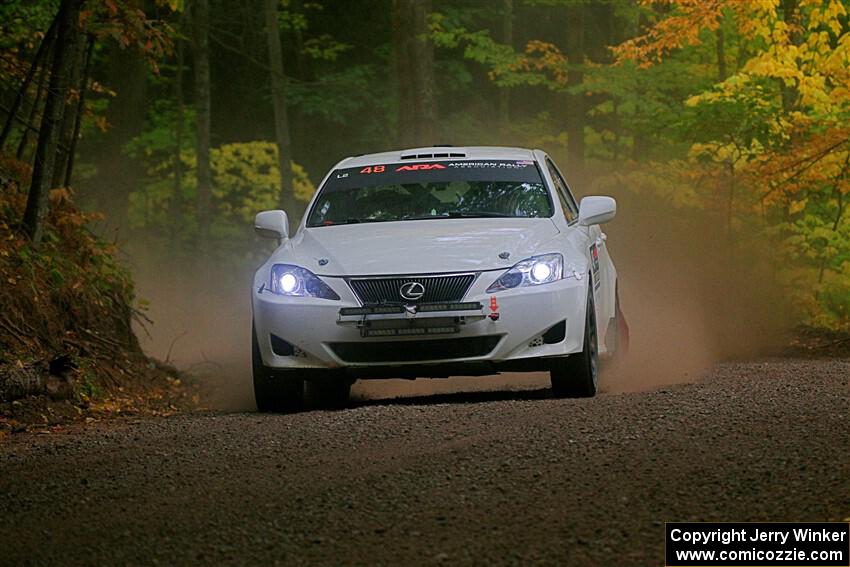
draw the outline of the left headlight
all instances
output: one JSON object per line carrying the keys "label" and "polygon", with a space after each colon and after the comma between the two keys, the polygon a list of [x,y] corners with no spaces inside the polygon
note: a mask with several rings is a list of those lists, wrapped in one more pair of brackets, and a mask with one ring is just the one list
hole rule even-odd
{"label": "left headlight", "polygon": [[271,279],[269,288],[274,294],[307,297],[314,297],[332,300],[337,300],[341,299],[332,289],[314,274],[308,270],[295,265],[275,264],[271,270]]}
{"label": "left headlight", "polygon": [[531,286],[543,284],[562,279],[563,275],[563,256],[559,253],[551,253],[526,259],[516,264],[487,288],[486,293],[491,293],[523,286]]}

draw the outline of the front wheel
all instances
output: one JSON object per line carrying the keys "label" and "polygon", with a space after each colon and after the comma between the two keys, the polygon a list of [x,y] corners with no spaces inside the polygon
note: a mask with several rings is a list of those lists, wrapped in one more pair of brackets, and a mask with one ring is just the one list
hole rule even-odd
{"label": "front wheel", "polygon": [[277,369],[270,369],[263,364],[255,329],[252,329],[252,367],[255,398],[258,411],[263,412],[290,413],[302,410],[304,402],[304,380],[297,376],[297,370]]}
{"label": "front wheel", "polygon": [[350,396],[351,382],[346,376],[334,371],[329,371],[327,376],[307,381],[306,385],[308,399],[319,408],[328,409],[340,409],[345,408],[348,404]]}
{"label": "front wheel", "polygon": [[598,387],[598,346],[597,331],[593,293],[593,282],[589,281],[583,348],[582,352],[556,359],[550,371],[552,389],[554,397],[592,397],[596,395]]}

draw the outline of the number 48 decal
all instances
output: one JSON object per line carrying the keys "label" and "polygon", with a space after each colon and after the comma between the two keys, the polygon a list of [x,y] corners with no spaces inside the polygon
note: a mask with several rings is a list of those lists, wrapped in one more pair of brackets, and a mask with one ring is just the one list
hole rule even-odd
{"label": "number 48 decal", "polygon": [[365,167],[358,172],[361,174],[382,173],[386,170],[384,165],[378,165],[376,166],[371,166]]}

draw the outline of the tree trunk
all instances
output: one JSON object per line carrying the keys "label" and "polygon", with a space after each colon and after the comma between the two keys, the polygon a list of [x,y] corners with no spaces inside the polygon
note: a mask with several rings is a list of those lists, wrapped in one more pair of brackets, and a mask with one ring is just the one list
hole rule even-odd
{"label": "tree trunk", "polygon": [[[583,173],[585,154],[584,130],[586,121],[586,101],[583,93],[567,94],[567,120],[566,131],[567,135],[568,167],[571,175],[581,177]],[[584,6],[579,4],[567,8],[566,40],[565,44],[569,67],[567,79],[569,87],[573,87],[583,84],[584,45]]]}
{"label": "tree trunk", "polygon": [[716,51],[718,75],[718,82],[723,82],[727,77],[727,70],[725,50],[725,35],[721,25],[715,30],[716,44]]}
{"label": "tree trunk", "polygon": [[[793,45],[798,46],[803,42],[799,28],[799,0],[782,0],[783,17],[784,21],[789,27],[790,38]],[[797,105],[799,94],[798,89],[794,86],[789,86],[781,79],[781,94],[783,109],[786,113],[791,112]]]}
{"label": "tree trunk", "polygon": [[[499,105],[498,110],[500,139],[504,142],[507,142],[509,136],[510,118],[510,91],[508,87],[501,87],[499,90]],[[502,42],[506,45],[513,47],[513,0],[503,0],[502,27]]]}
{"label": "tree trunk", "polygon": [[434,73],[434,50],[433,43],[428,35],[427,16],[431,11],[431,0],[414,0],[412,4],[413,28],[413,61],[415,65],[414,80],[414,94],[416,145],[430,146],[438,143],[436,130],[437,118],[436,99]]}
{"label": "tree trunk", "polygon": [[63,185],[68,188],[71,185],[76,152],[76,148],[80,135],[82,117],[85,111],[85,105],[86,95],[90,73],[91,63],[95,41],[94,36],[89,36],[87,42],[84,64],[79,89],[79,96],[72,135],[69,145],[65,174]]}
{"label": "tree trunk", "polygon": [[57,35],[45,108],[39,135],[31,184],[23,220],[23,228],[34,244],[40,243],[43,233],[43,220],[47,210],[50,185],[59,143],[59,131],[67,100],[68,82],[73,50],[78,34],[80,10],[83,0],[62,0],[58,13]]}
{"label": "tree trunk", "polygon": [[211,190],[212,181],[210,159],[211,135],[211,104],[210,81],[209,40],[209,0],[197,0],[194,4],[194,54],[195,104],[197,116],[196,130],[197,174],[197,210],[200,250],[203,256],[207,253],[210,228]]}
{"label": "tree trunk", "polygon": [[[302,80],[309,81],[313,79],[310,73],[307,57],[305,57],[303,31],[300,26],[295,26],[292,32],[294,42],[295,64],[295,68],[296,76]],[[290,9],[293,13],[301,15],[305,12],[302,0],[291,0]]]}
{"label": "tree trunk", "polygon": [[[306,114],[297,107],[287,108],[290,137],[299,139],[298,145],[301,153],[314,155],[321,154],[325,149],[319,137],[310,136],[304,137],[302,133],[311,131],[315,123],[315,117]],[[305,40],[303,31],[300,26],[296,26],[290,31],[292,39],[293,66],[286,65],[287,77],[294,78],[302,82],[312,82],[316,79],[309,58],[304,47]],[[289,9],[290,13],[301,16],[306,16],[303,0],[290,0]]]}
{"label": "tree trunk", "polygon": [[[102,44],[103,53],[98,65],[99,73],[108,80],[109,87],[116,93],[111,97],[105,112],[106,123],[115,126],[86,141],[87,153],[98,156],[98,165],[96,175],[77,189],[77,196],[86,206],[105,213],[105,219],[93,227],[102,235],[110,240],[128,238],[131,224],[127,221],[130,194],[141,187],[147,177],[144,165],[141,161],[130,156],[124,151],[128,142],[143,132],[146,115],[144,109],[148,109],[148,79],[150,71],[146,56],[137,49],[123,47],[116,41],[107,41]],[[144,10],[146,0],[121,0],[127,8]]]}
{"label": "tree trunk", "polygon": [[[69,75],[69,97],[63,117],[60,129],[60,150],[56,157],[51,184],[52,188],[62,186],[65,176],[66,165],[71,158],[70,154],[72,143],[72,139],[76,118],[75,110],[79,105],[79,97],[76,104],[72,106],[73,90],[79,88],[81,80],[82,69],[85,63],[87,41],[76,41],[74,46],[72,62]],[[82,97],[82,91],[78,90],[77,96]]]}
{"label": "tree trunk", "polygon": [[175,132],[175,144],[173,169],[174,181],[173,193],[170,204],[170,212],[173,238],[177,236],[182,222],[181,214],[182,204],[182,193],[183,171],[181,156],[183,141],[184,115],[183,76],[184,60],[184,43],[179,37],[176,41],[176,52],[177,58],[174,82],[176,111]]}
{"label": "tree trunk", "polygon": [[[34,56],[32,63],[17,92],[14,99],[7,118],[3,128],[0,132],[0,150],[1,152],[11,132],[18,112],[37,70],[41,64],[42,60],[50,49],[57,25],[58,15],[51,23]],[[40,83],[38,88],[41,89]]]}
{"label": "tree trunk", "polygon": [[[634,114],[639,119],[635,121],[635,126],[633,130],[632,158],[636,161],[645,160],[649,154],[650,144],[650,140],[647,127],[640,119],[641,115],[645,110],[639,103],[636,104]],[[649,19],[644,11],[640,11],[637,20],[637,28],[635,32],[635,36],[640,36],[646,33],[650,25]],[[636,88],[640,85],[635,85]]]}
{"label": "tree trunk", "polygon": [[[34,124],[38,115],[39,109],[41,105],[42,98],[48,78],[48,65],[42,66],[38,76],[36,95],[33,101],[27,121],[28,124]],[[22,132],[16,153],[17,160],[23,160],[24,152],[28,143],[30,133],[29,128],[25,127]],[[47,55],[48,59],[51,55]]]}
{"label": "tree trunk", "polygon": [[397,112],[397,144],[402,147],[412,147],[416,136],[415,127],[415,118],[416,110],[414,102],[415,87],[413,74],[414,68],[412,61],[413,53],[411,35],[411,23],[412,17],[411,0],[393,0],[392,6],[393,38],[393,52],[395,68],[398,107]]}
{"label": "tree trunk", "polygon": [[292,156],[292,150],[287,109],[285,85],[285,72],[278,23],[278,0],[265,0],[265,10],[271,85],[274,110],[276,143],[278,148],[278,162],[280,181],[280,203],[282,207],[294,220],[300,218],[301,212],[301,206],[295,198],[294,187],[294,178],[291,166]]}

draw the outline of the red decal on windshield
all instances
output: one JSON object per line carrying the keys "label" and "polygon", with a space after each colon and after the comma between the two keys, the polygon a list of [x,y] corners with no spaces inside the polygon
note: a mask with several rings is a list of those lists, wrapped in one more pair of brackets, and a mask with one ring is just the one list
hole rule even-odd
{"label": "red decal on windshield", "polygon": [[425,164],[405,165],[400,167],[395,170],[396,172],[403,171],[417,171],[422,170],[443,169],[447,169],[443,164]]}
{"label": "red decal on windshield", "polygon": [[365,167],[358,172],[361,174],[382,173],[386,170],[384,165],[378,165],[374,166]]}

